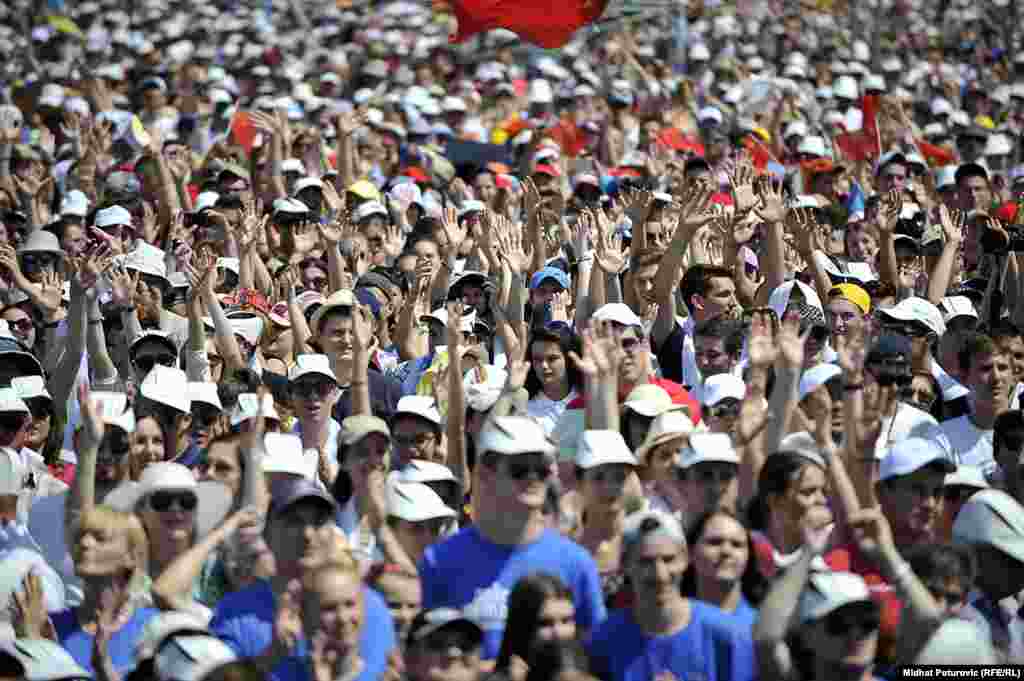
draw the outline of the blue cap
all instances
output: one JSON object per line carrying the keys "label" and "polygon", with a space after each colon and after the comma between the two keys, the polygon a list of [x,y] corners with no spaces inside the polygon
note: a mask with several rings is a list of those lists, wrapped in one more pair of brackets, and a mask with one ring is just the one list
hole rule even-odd
{"label": "blue cap", "polygon": [[379,319],[381,306],[378,300],[371,292],[364,288],[357,288],[354,293],[356,300],[361,304],[369,307],[375,319]]}
{"label": "blue cap", "polygon": [[560,285],[563,290],[568,290],[570,287],[570,281],[568,276],[563,270],[548,266],[537,272],[531,277],[530,286],[531,290],[536,289],[545,281],[549,279],[553,279]]}

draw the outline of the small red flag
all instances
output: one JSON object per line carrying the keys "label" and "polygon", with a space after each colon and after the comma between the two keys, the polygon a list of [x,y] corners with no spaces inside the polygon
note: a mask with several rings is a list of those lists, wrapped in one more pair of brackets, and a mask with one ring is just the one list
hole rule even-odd
{"label": "small red flag", "polygon": [[751,161],[757,170],[763,172],[767,170],[768,163],[774,160],[774,158],[768,149],[752,135],[747,135],[744,139],[743,143],[751,157]]}
{"label": "small red flag", "polygon": [[862,121],[861,130],[836,136],[835,143],[840,149],[845,157],[851,161],[857,161],[868,160],[880,156],[880,137],[877,125],[877,116],[879,105],[878,95],[866,95],[861,99]]}
{"label": "small red flag", "polygon": [[555,140],[559,145],[564,155],[573,158],[577,157],[586,147],[586,134],[570,117],[566,116],[561,119],[557,124],[547,130],[545,134]]}
{"label": "small red flag", "polygon": [[251,154],[255,141],[258,132],[252,122],[247,112],[239,111],[233,115],[230,127],[231,133],[236,143],[240,145],[245,149],[247,154]]}
{"label": "small red flag", "polygon": [[931,167],[939,167],[955,163],[955,157],[952,152],[942,147],[928,143],[918,138],[915,142],[919,150]]}
{"label": "small red flag", "polygon": [[562,0],[555,2],[548,0],[451,0],[450,7],[458,22],[458,33],[452,37],[452,42],[462,42],[475,34],[501,28],[512,31],[527,41],[548,49],[562,47],[570,41],[574,32],[599,18],[604,11],[608,0]]}

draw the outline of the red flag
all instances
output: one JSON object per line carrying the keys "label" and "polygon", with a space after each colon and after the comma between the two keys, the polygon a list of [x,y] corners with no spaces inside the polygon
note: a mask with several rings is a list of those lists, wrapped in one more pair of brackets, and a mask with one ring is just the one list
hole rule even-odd
{"label": "red flag", "polygon": [[877,158],[881,153],[880,137],[877,125],[877,116],[879,105],[878,95],[866,95],[861,99],[862,119],[862,125],[861,130],[836,136],[835,143],[840,149],[845,157],[851,161],[859,161]]}
{"label": "red flag", "polygon": [[570,117],[566,116],[561,119],[557,124],[547,130],[545,134],[555,140],[559,145],[564,155],[571,157],[577,157],[586,147],[586,134]]}
{"label": "red flag", "polygon": [[744,138],[743,145],[751,156],[751,160],[754,166],[758,171],[765,172],[769,162],[775,160],[770,151],[753,135],[748,135]]}
{"label": "red flag", "polygon": [[458,33],[452,37],[452,42],[461,42],[478,33],[500,28],[509,30],[517,34],[525,40],[545,48],[558,48],[568,43],[575,31],[599,18],[604,11],[608,0],[561,0],[554,2],[547,0],[452,0],[450,6],[458,22]]}
{"label": "red flag", "polygon": [[915,141],[919,150],[931,167],[939,167],[955,163],[955,157],[953,153],[942,147],[928,143],[919,139]]}
{"label": "red flag", "polygon": [[257,131],[250,118],[247,112],[241,111],[237,111],[234,115],[230,124],[230,130],[235,141],[245,149],[247,154],[251,154],[254,144]]}

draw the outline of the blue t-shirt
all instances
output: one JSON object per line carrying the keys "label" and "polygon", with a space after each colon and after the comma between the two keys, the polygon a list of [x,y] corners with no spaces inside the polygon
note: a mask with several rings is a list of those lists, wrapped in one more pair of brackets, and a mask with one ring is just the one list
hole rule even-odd
{"label": "blue t-shirt", "polygon": [[741,597],[740,601],[735,610],[731,613],[724,613],[737,622],[748,631],[751,630],[759,615],[758,610],[751,606],[747,600]]}
{"label": "blue t-shirt", "polygon": [[485,659],[494,659],[498,655],[507,617],[507,600],[510,592],[519,579],[527,575],[540,572],[558,576],[572,592],[578,627],[583,631],[591,630],[606,618],[606,613],[600,580],[596,565],[588,552],[577,544],[550,529],[544,531],[539,539],[527,545],[507,546],[494,544],[480,534],[475,525],[464,528],[447,540],[428,548],[419,566],[423,590],[423,608],[448,607],[460,609],[484,629],[485,635],[483,655]]}
{"label": "blue t-shirt", "polygon": [[[113,634],[108,645],[108,653],[115,670],[123,677],[135,669],[136,664],[135,653],[137,644],[141,637],[144,626],[153,617],[158,614],[159,610],[148,608],[136,608],[125,625]],[[50,614],[60,644],[72,657],[77,663],[90,672],[94,672],[92,665],[92,653],[94,642],[94,635],[88,633],[82,629],[77,616],[77,607]]]}
{"label": "blue t-shirt", "polygon": [[[226,595],[217,606],[209,628],[241,657],[257,657],[272,643],[275,603],[269,581],[262,580],[245,589]],[[363,587],[364,615],[360,643],[360,654],[365,666],[357,681],[374,681],[386,670],[389,656],[396,644],[393,620],[384,600],[374,589]],[[276,666],[271,675],[275,681],[297,681],[309,678],[309,666],[305,663],[306,645],[301,641],[293,657],[285,659]]]}
{"label": "blue t-shirt", "polygon": [[647,636],[633,619],[632,610],[616,611],[593,632],[587,648],[594,674],[605,681],[649,681],[664,672],[671,672],[678,681],[751,681],[756,678],[756,658],[750,630],[714,606],[690,599],[691,619],[687,626],[675,634],[656,637]]}

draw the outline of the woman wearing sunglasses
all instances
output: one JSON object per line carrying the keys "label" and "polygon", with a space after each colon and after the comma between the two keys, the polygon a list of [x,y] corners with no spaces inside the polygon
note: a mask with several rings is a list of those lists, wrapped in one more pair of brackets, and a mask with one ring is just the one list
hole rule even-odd
{"label": "woman wearing sunglasses", "polygon": [[[217,527],[231,507],[233,499],[229,489],[220,483],[212,481],[197,482],[194,473],[179,463],[161,461],[147,466],[137,482],[125,484],[108,495],[107,502],[114,507],[133,511],[142,523],[149,543],[149,575],[157,579],[181,556],[190,550],[196,541],[207,536],[213,528]],[[192,601],[183,594],[163,594],[168,597],[160,600],[179,603]],[[192,586],[192,594],[202,594],[201,576]],[[202,608],[195,609],[205,615],[210,613]]]}
{"label": "woman wearing sunglasses", "polygon": [[[761,606],[760,615],[753,629],[761,678],[785,680],[871,681],[879,642],[881,612],[862,577],[851,573],[814,570],[813,565],[828,545],[829,533],[808,524],[803,533],[803,550],[797,559],[772,585]],[[943,620],[943,614],[931,595],[896,549],[888,522],[877,508],[855,512],[850,519],[851,530],[861,550],[887,574],[905,602],[904,620],[900,625],[899,660],[914,660]]]}

